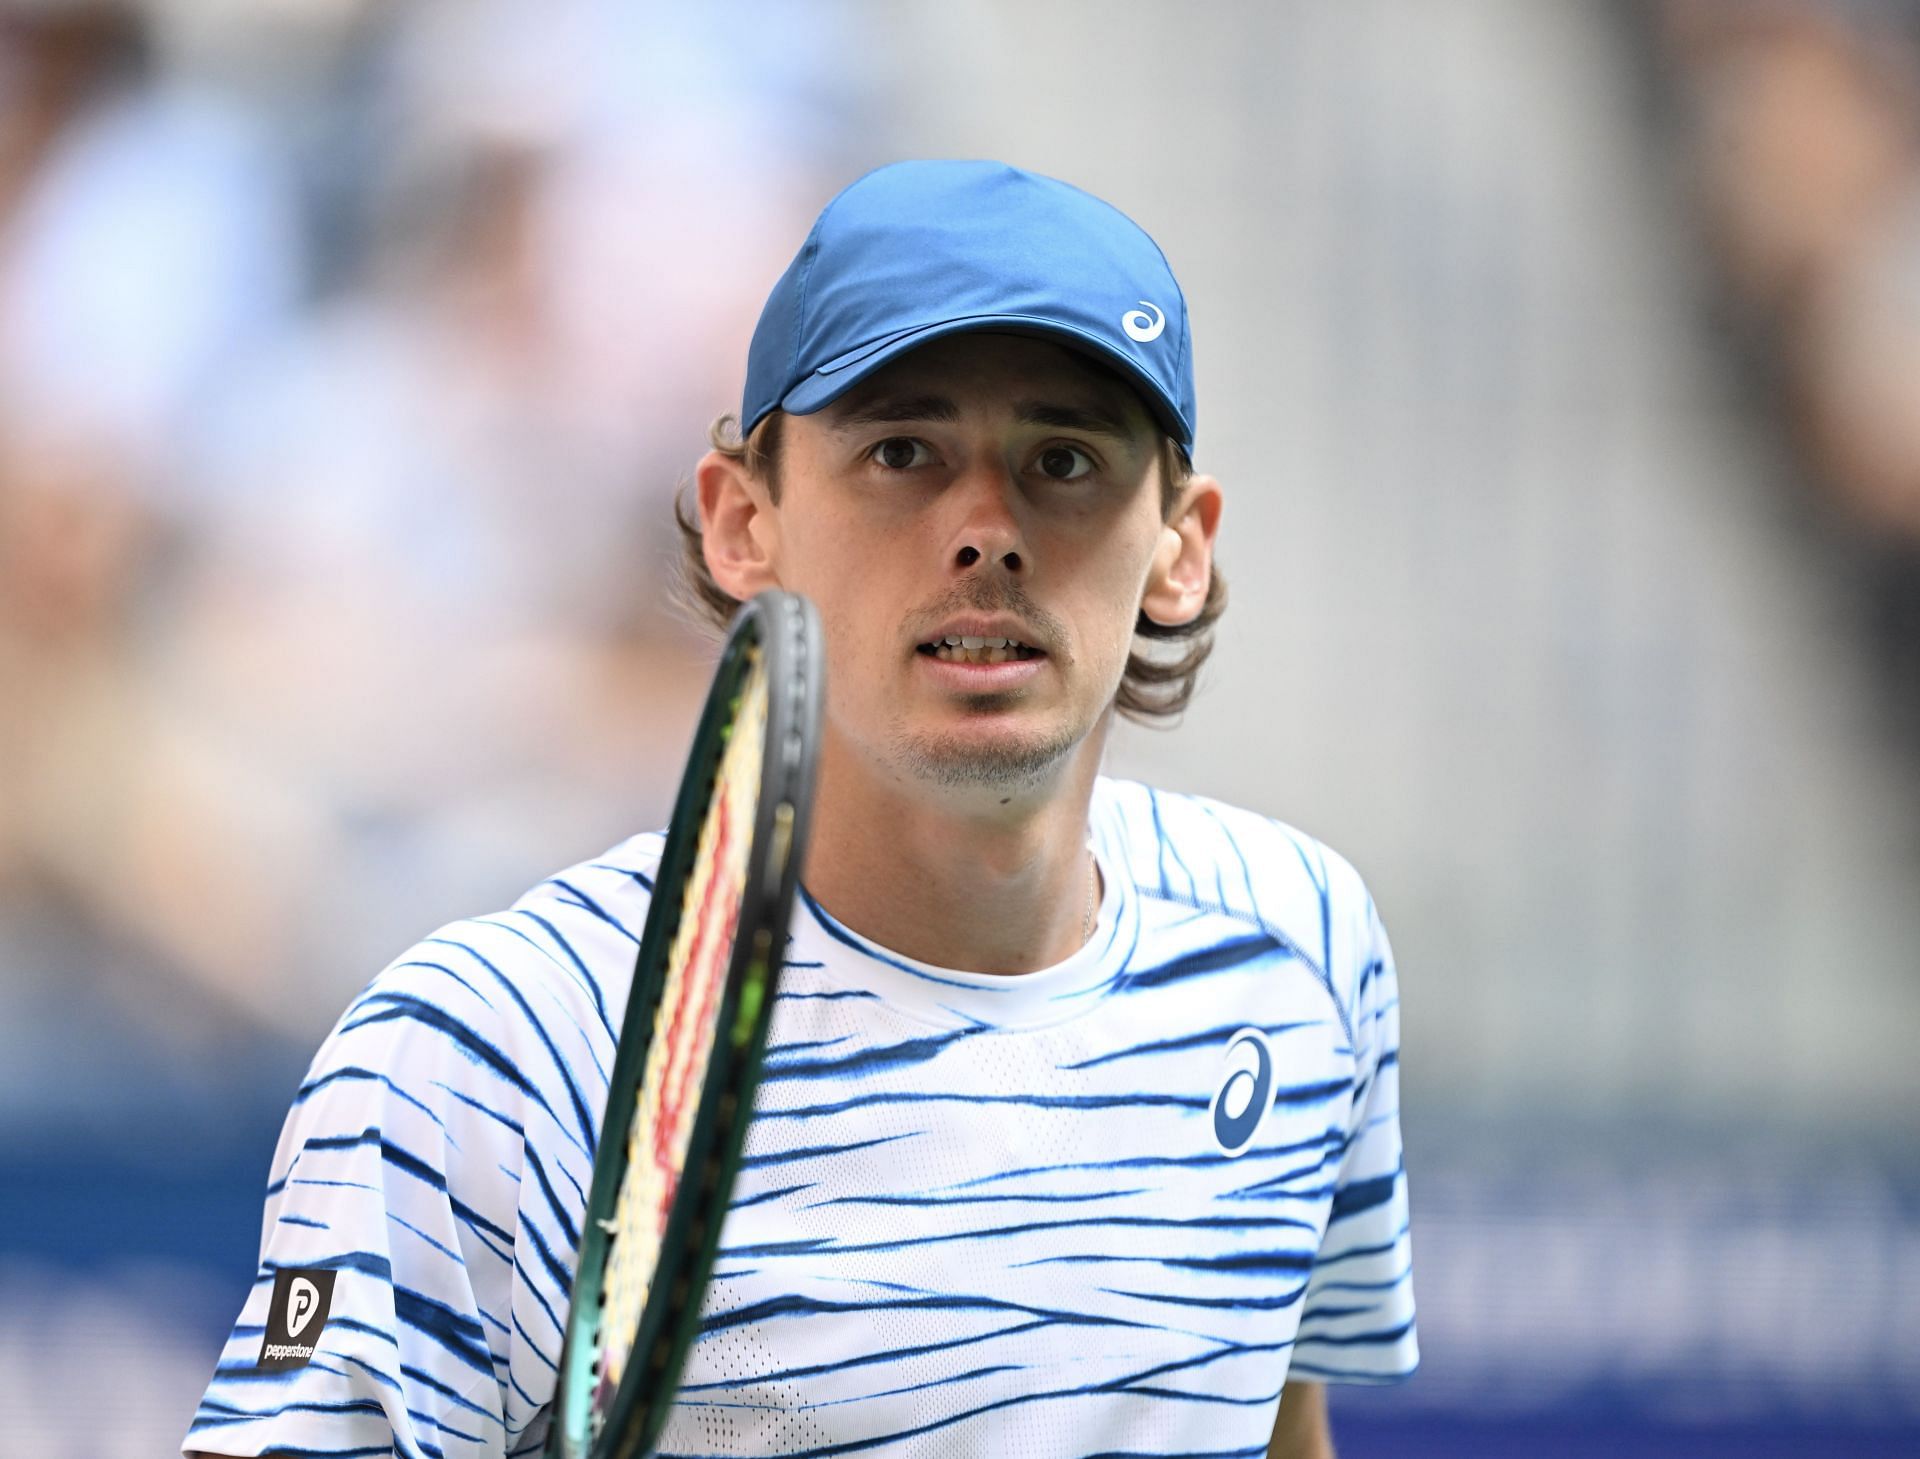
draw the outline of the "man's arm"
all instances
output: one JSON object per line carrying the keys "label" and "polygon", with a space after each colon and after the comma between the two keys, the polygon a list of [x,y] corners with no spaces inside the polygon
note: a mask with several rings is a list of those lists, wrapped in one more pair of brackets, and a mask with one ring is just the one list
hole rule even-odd
{"label": "man's arm", "polygon": [[1324,1384],[1314,1382],[1290,1381],[1285,1384],[1269,1451],[1269,1459],[1336,1459],[1329,1425]]}

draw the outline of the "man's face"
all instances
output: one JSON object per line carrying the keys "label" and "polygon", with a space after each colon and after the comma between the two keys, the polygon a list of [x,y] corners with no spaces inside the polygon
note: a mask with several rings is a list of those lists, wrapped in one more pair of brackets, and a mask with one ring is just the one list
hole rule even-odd
{"label": "man's face", "polygon": [[1029,338],[975,333],[936,341],[896,361],[819,413],[786,420],[771,551],[777,581],[815,601],[829,645],[828,731],[846,752],[892,778],[1002,792],[1043,788],[1104,725],[1126,662],[1144,591],[1179,539],[1163,522],[1157,429],[1134,392],[1059,346]]}

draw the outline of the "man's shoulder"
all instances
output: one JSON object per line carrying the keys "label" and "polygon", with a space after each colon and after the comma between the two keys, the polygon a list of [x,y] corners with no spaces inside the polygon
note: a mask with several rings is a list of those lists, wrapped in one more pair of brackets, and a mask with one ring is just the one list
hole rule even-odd
{"label": "man's shoulder", "polygon": [[1277,818],[1204,796],[1104,777],[1098,783],[1094,811],[1116,834],[1108,843],[1122,849],[1135,884],[1150,893],[1237,907],[1245,901],[1235,892],[1310,893],[1315,904],[1327,899],[1343,905],[1368,898],[1364,882],[1350,861],[1319,839]]}
{"label": "man's shoulder", "polygon": [[1138,782],[1101,778],[1094,801],[1094,821],[1110,858],[1118,860],[1140,895],[1235,918],[1284,943],[1328,979],[1343,1002],[1351,999],[1374,937],[1375,917],[1370,893],[1353,864],[1322,841],[1276,818],[1200,795],[1171,791]]}
{"label": "man's shoulder", "polygon": [[662,832],[648,832],[629,837],[606,852],[548,876],[502,912],[469,921],[464,926],[489,926],[519,934],[530,952],[553,966],[574,967],[592,957],[611,957],[631,963],[644,924],[665,839]]}
{"label": "man's shoulder", "polygon": [[514,1027],[563,1023],[613,1034],[624,1006],[663,842],[660,833],[645,833],[545,878],[502,910],[449,923],[424,936],[381,971],[348,1012],[345,1028],[370,1009],[425,1006],[468,1022],[477,1032],[510,1034]]}

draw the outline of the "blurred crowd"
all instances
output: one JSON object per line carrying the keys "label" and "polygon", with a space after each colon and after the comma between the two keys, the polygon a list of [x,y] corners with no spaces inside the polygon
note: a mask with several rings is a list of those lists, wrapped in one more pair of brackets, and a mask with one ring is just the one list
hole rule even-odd
{"label": "blurred crowd", "polygon": [[[704,650],[667,607],[669,498],[736,389],[753,310],[821,199],[885,148],[886,74],[849,89],[862,11],[824,0],[798,6],[550,0],[0,0],[0,1134],[63,1103],[121,1111],[128,1090],[216,1082],[275,1036],[302,1051],[382,960],[442,919],[499,904],[536,875],[660,818]],[[1877,616],[1891,694],[1920,736],[1920,4],[1913,0],[1644,0],[1667,105],[1664,134],[1762,394],[1828,492],[1821,519]],[[110,1078],[50,1078],[79,1057]]]}
{"label": "blurred crowd", "polygon": [[1920,741],[1920,5],[1911,0],[1655,0],[1653,29],[1675,97],[1685,190],[1694,199],[1738,329],[1766,398],[1836,508],[1829,523],[1861,584],[1888,672],[1884,676],[1907,731]]}
{"label": "blurred crowd", "polygon": [[[304,1048],[385,959],[439,921],[496,906],[530,879],[659,819],[702,674],[700,640],[665,607],[671,495],[732,398],[758,300],[848,158],[863,100],[827,90],[812,59],[836,44],[833,6],[744,16],[741,6],[463,0],[0,0],[0,1111],[41,1122],[62,1099],[124,1109],[128,1093],[226,1078],[225,1058],[276,1033]],[[79,1059],[101,1077],[55,1078]]]}

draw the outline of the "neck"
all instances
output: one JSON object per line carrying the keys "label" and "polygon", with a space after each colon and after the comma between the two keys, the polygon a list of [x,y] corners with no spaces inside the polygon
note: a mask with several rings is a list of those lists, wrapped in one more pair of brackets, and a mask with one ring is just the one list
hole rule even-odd
{"label": "neck", "polygon": [[894,952],[941,967],[985,973],[1021,973],[1052,966],[1079,950],[1089,934],[1089,899],[1098,900],[1098,880],[1087,844],[1088,812],[1104,734],[1096,733],[1080,746],[1055,781],[1033,788],[930,793],[926,784],[876,772],[830,735],[822,750],[812,838],[804,875],[809,892],[842,924]]}

